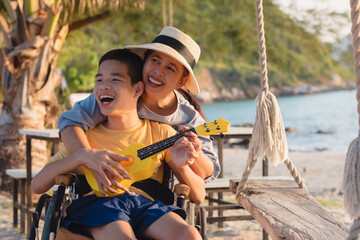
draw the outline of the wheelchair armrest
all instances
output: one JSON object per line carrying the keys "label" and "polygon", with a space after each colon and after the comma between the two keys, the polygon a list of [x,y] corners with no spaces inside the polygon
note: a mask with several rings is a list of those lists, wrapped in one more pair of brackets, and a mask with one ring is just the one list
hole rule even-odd
{"label": "wheelchair armrest", "polygon": [[175,185],[175,194],[178,196],[185,196],[183,197],[188,198],[188,196],[190,192],[190,187],[185,184],[184,184],[179,183]]}
{"label": "wheelchair armrest", "polygon": [[63,185],[68,186],[72,185],[72,184],[74,181],[75,180],[74,175],[70,174],[61,174],[63,175],[59,175],[55,177],[55,184],[58,185]]}

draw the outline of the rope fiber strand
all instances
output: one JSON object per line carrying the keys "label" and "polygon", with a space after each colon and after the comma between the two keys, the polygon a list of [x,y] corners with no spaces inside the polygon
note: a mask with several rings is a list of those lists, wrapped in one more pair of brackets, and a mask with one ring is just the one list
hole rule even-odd
{"label": "rope fiber strand", "polygon": [[[346,157],[343,179],[344,206],[349,215],[355,219],[349,233],[348,240],[358,239],[360,232],[360,136],[359,135],[350,143]],[[360,128],[360,53],[360,11],[359,13],[360,5],[358,0],[350,0],[351,12],[352,26],[351,30],[353,39],[352,43],[353,49],[354,70],[356,78],[355,82],[356,86],[357,112],[358,114],[358,124]]]}
{"label": "rope fiber strand", "polygon": [[356,219],[350,229],[349,235],[346,240],[357,240],[360,233],[360,219]]}
{"label": "rope fiber strand", "polygon": [[288,157],[288,147],[286,139],[286,135],[280,110],[275,95],[269,92],[269,88],[267,72],[265,36],[263,14],[262,0],[255,0],[256,6],[257,36],[258,42],[259,60],[261,81],[260,84],[262,90],[255,99],[256,107],[256,113],[255,122],[249,148],[249,153],[245,170],[237,188],[236,195],[237,198],[244,194],[245,187],[252,170],[254,167],[258,159],[263,159],[268,158],[274,166],[280,163],[287,162],[287,165],[292,175],[299,186],[306,189],[305,183],[304,182]]}

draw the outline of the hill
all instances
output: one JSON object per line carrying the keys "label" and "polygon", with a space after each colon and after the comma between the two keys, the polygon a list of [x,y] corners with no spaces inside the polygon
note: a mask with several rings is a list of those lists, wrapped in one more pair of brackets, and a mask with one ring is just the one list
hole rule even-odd
{"label": "hill", "polygon": [[[194,38],[201,46],[202,54],[195,71],[203,91],[201,98],[211,100],[215,98],[224,99],[253,97],[258,92],[259,80],[258,53],[255,11],[254,0],[239,0],[213,1],[209,0],[197,1],[185,0],[183,1],[174,1],[174,25]],[[277,93],[292,92],[285,89],[291,88],[312,89],[308,86],[335,86],[330,89],[342,87],[348,82],[353,80],[353,71],[351,61],[351,51],[340,50],[330,43],[323,43],[315,36],[296,24],[289,16],[284,13],[270,0],[264,0],[264,14],[268,67],[269,85],[275,88]],[[110,49],[122,47],[128,44],[138,44],[152,41],[162,28],[163,19],[161,1],[148,0],[144,11],[134,9],[125,13],[120,12],[108,19],[74,32],[70,34],[59,60],[59,65],[65,76],[72,92],[92,90],[93,81],[97,68],[97,60],[100,55]],[[333,59],[335,49],[339,57]]]}

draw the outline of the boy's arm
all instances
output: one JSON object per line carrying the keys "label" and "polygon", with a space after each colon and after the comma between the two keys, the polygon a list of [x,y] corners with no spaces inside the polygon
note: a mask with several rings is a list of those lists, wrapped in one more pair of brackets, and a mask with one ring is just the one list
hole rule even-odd
{"label": "boy's arm", "polygon": [[171,152],[172,161],[167,162],[172,169],[179,182],[188,185],[190,189],[189,199],[196,204],[201,204],[205,198],[205,185],[204,180],[193,171],[190,167],[188,163],[193,161],[199,157],[199,156],[192,143],[185,137],[178,140],[170,150]]}
{"label": "boy's arm", "polygon": [[[119,179],[130,178],[130,177],[126,171],[117,161],[128,160],[128,158],[105,150],[96,150],[83,148],[68,156],[58,153],[51,159],[56,161],[47,164],[33,179],[32,184],[32,191],[35,193],[43,193],[50,189],[54,184],[55,177],[59,175],[71,172],[80,166],[84,166],[92,171],[92,173],[100,179],[98,182],[100,191],[103,195],[107,195],[101,186],[103,186],[111,192],[115,193],[120,192],[115,188],[119,188],[126,192],[128,190],[118,182],[113,180],[108,184],[101,176],[106,176],[105,172],[110,173]],[[100,158],[105,153],[112,158]],[[97,161],[88,161],[92,157]]]}
{"label": "boy's arm", "polygon": [[[68,173],[72,171],[81,165],[81,158],[79,158],[79,153],[74,153],[74,154],[54,162],[47,164],[32,180],[31,184],[32,192],[37,193],[35,194],[40,194],[49,190],[55,183],[55,177],[59,175]],[[53,157],[57,158],[57,154]]]}

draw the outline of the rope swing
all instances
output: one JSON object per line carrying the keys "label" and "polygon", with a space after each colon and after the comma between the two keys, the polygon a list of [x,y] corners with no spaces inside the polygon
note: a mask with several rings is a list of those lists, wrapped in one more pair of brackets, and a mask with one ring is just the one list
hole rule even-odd
{"label": "rope swing", "polygon": [[[344,206],[346,210],[349,214],[354,220],[353,226],[351,226],[349,235],[347,239],[350,240],[358,239],[360,232],[360,129],[359,132],[359,136],[351,142],[348,149],[344,170],[343,186],[344,196]],[[359,115],[358,123],[360,128],[360,53],[360,20],[359,11],[360,5],[358,0],[350,0],[351,11],[352,27],[351,29],[353,38],[352,46],[353,46],[354,71],[356,76],[355,86],[356,84],[356,98],[358,102],[357,107],[357,111]]]}
{"label": "rope swing", "polygon": [[257,28],[258,50],[259,55],[260,73],[261,81],[260,79],[261,91],[255,99],[256,107],[256,116],[252,135],[249,146],[249,153],[245,170],[237,188],[236,197],[238,198],[245,195],[244,191],[250,175],[258,159],[269,159],[274,166],[280,163],[285,163],[300,188],[306,189],[305,183],[290,159],[288,155],[289,150],[286,139],[286,135],[280,110],[275,95],[269,91],[269,86],[268,82],[266,53],[265,38],[262,0],[255,0]]}

